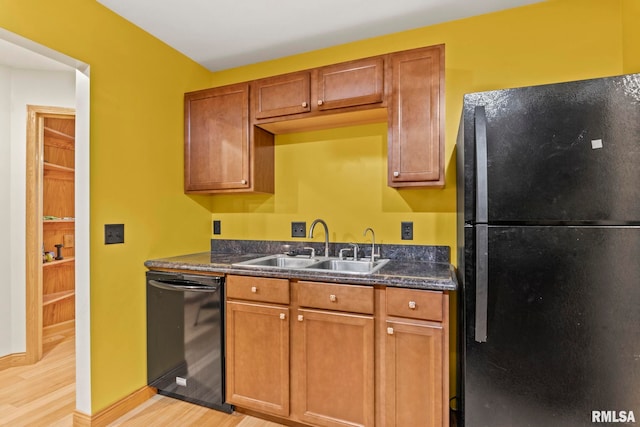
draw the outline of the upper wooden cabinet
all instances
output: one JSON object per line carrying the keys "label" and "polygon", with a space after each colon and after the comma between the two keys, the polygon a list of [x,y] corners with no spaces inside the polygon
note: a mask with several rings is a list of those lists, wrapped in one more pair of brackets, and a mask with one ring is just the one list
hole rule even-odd
{"label": "upper wooden cabinet", "polygon": [[444,187],[444,45],[431,47],[391,54],[391,69],[389,78],[391,86],[391,100],[388,107],[389,117],[388,148],[388,184],[393,187]]}
{"label": "upper wooden cabinet", "polygon": [[316,103],[319,110],[326,110],[363,105],[382,103],[384,99],[384,61],[382,57],[376,57],[367,59],[333,65],[320,68],[317,72],[317,98]]}
{"label": "upper wooden cabinet", "polygon": [[238,84],[188,93],[185,96],[185,192],[190,193],[223,192],[273,192],[273,135],[261,129],[249,128],[249,83]]}
{"label": "upper wooden cabinet", "polygon": [[252,84],[254,89],[252,95],[253,114],[258,123],[270,122],[270,119],[283,120],[282,116],[300,115],[304,117],[305,113],[320,114],[324,111],[374,104],[380,104],[384,102],[384,57],[379,57],[370,58],[342,63],[309,70],[256,80]]}
{"label": "upper wooden cabinet", "polygon": [[237,84],[185,94],[185,192],[190,193],[274,192],[274,134],[287,133],[361,124],[388,122],[388,185],[392,187],[444,187],[444,44],[346,62]]}
{"label": "upper wooden cabinet", "polygon": [[300,72],[267,78],[258,80],[253,83],[255,89],[253,99],[254,113],[256,119],[261,119],[308,112],[311,111],[310,105],[310,71]]}

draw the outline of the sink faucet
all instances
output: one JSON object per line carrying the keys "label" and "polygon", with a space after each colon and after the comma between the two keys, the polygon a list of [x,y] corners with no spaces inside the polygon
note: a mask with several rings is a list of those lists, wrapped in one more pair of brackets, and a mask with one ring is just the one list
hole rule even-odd
{"label": "sink faucet", "polygon": [[363,234],[365,237],[368,231],[371,231],[372,236],[371,255],[371,262],[372,264],[375,260],[375,234],[374,230],[370,227],[366,228]]}
{"label": "sink faucet", "polygon": [[325,234],[325,251],[324,256],[327,257],[329,256],[329,234],[327,224],[321,219],[317,219],[312,222],[312,223],[309,230],[309,239],[313,238],[313,232],[316,224],[319,223],[323,225]]}

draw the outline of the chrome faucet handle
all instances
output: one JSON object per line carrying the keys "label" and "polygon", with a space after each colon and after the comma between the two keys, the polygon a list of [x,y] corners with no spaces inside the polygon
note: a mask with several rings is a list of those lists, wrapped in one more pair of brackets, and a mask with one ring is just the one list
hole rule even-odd
{"label": "chrome faucet handle", "polygon": [[310,252],[310,258],[315,258],[315,249],[311,247],[303,247],[303,250],[309,250]]}
{"label": "chrome faucet handle", "polygon": [[342,260],[344,259],[344,257],[343,253],[346,251],[352,251],[352,248],[343,248],[339,250],[339,259]]}
{"label": "chrome faucet handle", "polygon": [[352,246],[353,252],[353,257],[354,261],[356,261],[358,260],[358,256],[359,246],[355,243],[349,243],[350,246]]}

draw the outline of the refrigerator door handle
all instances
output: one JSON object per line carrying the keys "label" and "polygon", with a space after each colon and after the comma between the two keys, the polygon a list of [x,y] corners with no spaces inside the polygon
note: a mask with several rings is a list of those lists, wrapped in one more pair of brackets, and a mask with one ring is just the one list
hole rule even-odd
{"label": "refrigerator door handle", "polygon": [[475,155],[476,177],[476,273],[475,282],[476,286],[475,317],[475,341],[480,342],[486,342],[487,338],[488,282],[488,194],[487,153],[487,124],[485,106],[475,106]]}
{"label": "refrigerator door handle", "polygon": [[476,267],[475,271],[476,275],[475,280],[476,284],[475,301],[475,341],[482,343],[487,341],[488,307],[488,226],[485,224],[476,225]]}
{"label": "refrigerator door handle", "polygon": [[476,106],[474,111],[475,115],[475,154],[476,176],[476,223],[488,223],[488,194],[487,161],[487,124],[485,106]]}

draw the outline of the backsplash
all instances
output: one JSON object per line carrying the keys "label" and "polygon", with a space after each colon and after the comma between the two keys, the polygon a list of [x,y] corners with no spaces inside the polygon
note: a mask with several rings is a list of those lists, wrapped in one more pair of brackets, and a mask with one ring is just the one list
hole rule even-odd
{"label": "backsplash", "polygon": [[[237,240],[211,239],[211,253],[238,254],[252,253],[259,254],[269,254],[282,253],[292,250],[298,250],[304,247],[313,247],[317,255],[324,255],[324,242],[263,241],[259,240]],[[450,263],[450,247],[445,246],[381,244],[376,244],[376,251],[380,251],[380,258],[399,259],[413,261],[425,261]],[[329,256],[337,256],[340,249],[350,247],[348,242],[329,243]],[[370,256],[371,244],[359,244],[359,257]]]}

